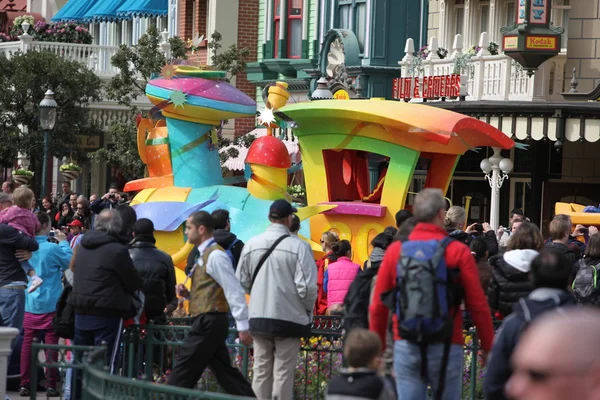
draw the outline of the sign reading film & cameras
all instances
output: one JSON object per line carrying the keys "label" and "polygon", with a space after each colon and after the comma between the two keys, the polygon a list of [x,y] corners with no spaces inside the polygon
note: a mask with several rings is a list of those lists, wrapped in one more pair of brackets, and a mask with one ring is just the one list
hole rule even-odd
{"label": "sign reading film & cameras", "polygon": [[558,54],[561,47],[561,35],[565,30],[560,27],[554,27],[550,23],[551,0],[517,0],[516,15],[515,24],[501,29],[503,35],[502,46],[504,53],[519,63],[527,72],[529,76],[533,75],[534,71],[544,62]]}

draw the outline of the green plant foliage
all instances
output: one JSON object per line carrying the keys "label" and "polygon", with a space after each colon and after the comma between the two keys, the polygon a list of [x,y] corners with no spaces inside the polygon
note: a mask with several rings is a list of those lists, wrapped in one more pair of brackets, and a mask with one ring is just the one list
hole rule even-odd
{"label": "green plant foliage", "polygon": [[24,54],[20,53],[14,54],[9,61],[4,55],[0,55],[0,135],[2,142],[0,149],[0,165],[11,165],[20,153],[26,155],[31,161],[30,169],[36,171],[36,176],[41,176],[41,161],[43,153],[43,133],[39,126],[39,113],[38,106],[48,89],[53,90],[58,104],[56,127],[49,133],[49,155],[60,158],[78,152],[77,135],[101,135],[101,130],[90,121],[87,105],[92,102],[98,102],[101,98],[102,83],[95,73],[83,65],[46,51],[41,52],[31,51]]}

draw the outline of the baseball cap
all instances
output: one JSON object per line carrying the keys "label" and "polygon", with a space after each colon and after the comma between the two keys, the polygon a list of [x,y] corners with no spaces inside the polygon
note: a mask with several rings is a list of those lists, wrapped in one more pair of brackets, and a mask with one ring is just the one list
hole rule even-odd
{"label": "baseball cap", "polygon": [[79,220],[75,219],[77,220],[74,220],[70,223],[66,225],[69,227],[78,227],[82,228],[84,227],[83,223]]}
{"label": "baseball cap", "polygon": [[297,209],[290,204],[289,202],[284,199],[279,199],[274,201],[270,207],[269,214],[269,218],[276,219],[280,219],[285,218],[297,212]]}

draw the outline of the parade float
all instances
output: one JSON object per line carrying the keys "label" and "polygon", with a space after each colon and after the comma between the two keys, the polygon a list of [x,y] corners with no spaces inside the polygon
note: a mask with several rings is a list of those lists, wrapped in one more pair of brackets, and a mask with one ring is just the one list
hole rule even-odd
{"label": "parade float", "polygon": [[[418,104],[380,100],[323,100],[287,105],[289,94],[285,83],[270,84],[264,91],[265,107],[257,121],[268,128],[270,134],[253,141],[246,158],[246,188],[225,185],[221,170],[217,145],[219,134],[225,120],[256,115],[256,103],[223,79],[224,73],[193,68],[166,66],[161,77],[148,82],[146,94],[154,106],[147,118],[138,120],[138,151],[148,170],[148,177],[127,183],[125,191],[140,191],[131,203],[139,218],[149,218],[154,222],[158,247],[170,254],[178,268],[178,282],[185,280],[183,269],[192,245],[185,242],[184,229],[186,217],[198,210],[228,209],[231,217],[231,229],[243,242],[262,232],[269,226],[268,209],[273,200],[287,197],[288,175],[299,166],[292,167],[286,147],[278,137],[271,134],[274,128],[290,128],[299,141],[306,184],[307,205],[297,211],[302,223],[301,236],[309,242],[317,257],[321,256],[319,241],[322,232],[332,229],[353,244],[355,262],[367,260],[370,240],[386,227],[395,224],[394,214],[405,207],[413,172],[420,158],[428,160],[428,173],[425,186],[447,190],[459,157],[470,149],[487,146],[509,149],[515,144],[504,133],[481,121],[454,112]],[[379,164],[377,171],[370,167],[374,160]]]}

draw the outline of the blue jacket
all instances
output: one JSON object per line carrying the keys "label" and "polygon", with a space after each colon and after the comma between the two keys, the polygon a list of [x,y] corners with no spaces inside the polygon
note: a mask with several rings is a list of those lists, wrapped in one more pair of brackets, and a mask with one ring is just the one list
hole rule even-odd
{"label": "blue jacket", "polygon": [[56,311],[56,304],[61,294],[63,289],[61,281],[62,272],[68,268],[72,255],[72,251],[67,241],[64,241],[57,245],[48,241],[48,236],[36,236],[36,240],[39,245],[39,250],[33,253],[30,263],[38,275],[42,278],[44,282],[37,290],[32,293],[27,293],[26,298],[25,311],[34,314],[44,314]]}
{"label": "blue jacket", "polygon": [[537,288],[526,297],[520,298],[513,306],[513,313],[505,318],[496,336],[492,351],[488,360],[484,387],[485,399],[490,400],[505,400],[504,388],[512,373],[510,365],[510,359],[520,337],[531,322],[545,312],[561,307],[575,306],[575,300],[571,294],[565,291],[546,288]]}

